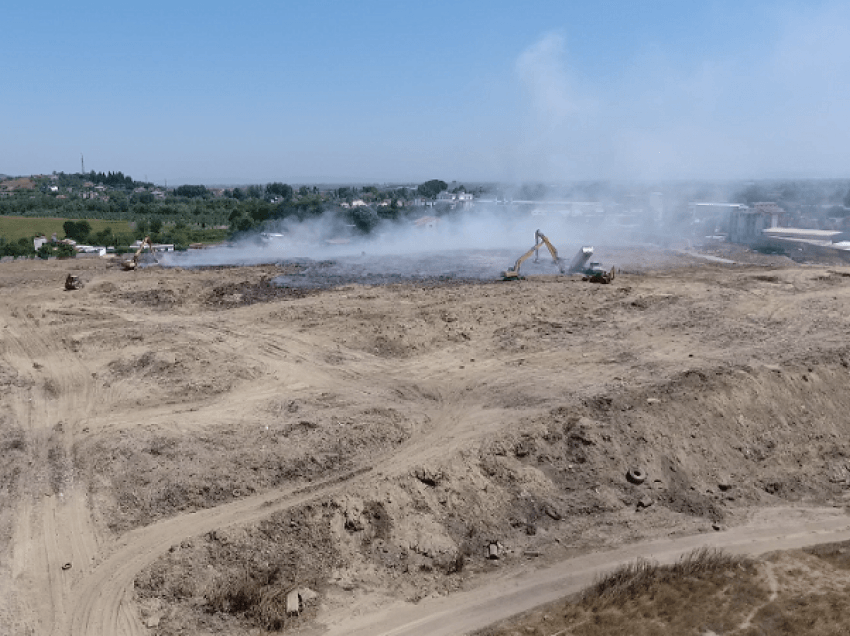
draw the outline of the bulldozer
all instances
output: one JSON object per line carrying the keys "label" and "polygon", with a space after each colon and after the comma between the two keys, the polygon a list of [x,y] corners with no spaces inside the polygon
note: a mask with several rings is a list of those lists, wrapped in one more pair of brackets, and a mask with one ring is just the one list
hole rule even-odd
{"label": "bulldozer", "polygon": [[527,252],[518,258],[513,267],[506,270],[501,273],[502,279],[506,281],[513,280],[518,280],[523,278],[520,274],[520,265],[534,254],[536,262],[539,255],[539,249],[544,246],[547,247],[555,263],[558,267],[560,272],[564,274],[564,268],[562,260],[558,256],[557,250],[545,235],[538,230],[535,231],[535,245]]}
{"label": "bulldozer", "polygon": [[588,268],[582,272],[582,280],[587,282],[603,284],[608,284],[614,280],[616,275],[616,268],[614,267],[607,271],[602,268],[600,262],[592,262]]}
{"label": "bulldozer", "polygon": [[69,273],[65,280],[64,287],[66,291],[73,291],[77,290],[82,289],[83,283],[78,275],[74,275]]}
{"label": "bulldozer", "polygon": [[[124,260],[120,261],[121,267],[125,270],[129,271],[137,268],[139,260],[146,245],[148,246],[152,255],[156,254],[151,240],[149,236],[146,236],[141,243],[131,260]],[[154,260],[156,261],[155,255]]]}

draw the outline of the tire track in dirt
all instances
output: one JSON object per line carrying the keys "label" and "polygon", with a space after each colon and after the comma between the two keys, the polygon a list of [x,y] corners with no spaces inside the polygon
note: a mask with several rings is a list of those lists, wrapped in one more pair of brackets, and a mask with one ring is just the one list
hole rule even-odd
{"label": "tire track in dirt", "polygon": [[[403,377],[405,386],[418,386],[433,394],[433,399],[423,411],[427,423],[399,448],[376,460],[374,473],[351,475],[318,483],[305,490],[281,489],[203,511],[184,515],[133,531],[120,539],[111,556],[102,563],[83,581],[73,606],[70,628],[71,634],[102,634],[137,633],[141,630],[132,600],[132,584],[138,572],[152,563],[171,546],[186,538],[228,525],[250,523],[272,514],[317,498],[329,496],[375,477],[403,474],[416,464],[439,458],[458,447],[503,427],[505,420],[498,409],[482,402],[485,392],[493,390],[492,383],[520,391],[536,387],[532,366],[517,366],[506,382],[504,365],[522,360],[518,354],[508,361],[504,356],[486,372],[479,366],[465,383],[463,373],[457,372],[447,375],[446,369],[457,369],[458,360],[452,358],[452,352],[432,357],[428,365],[387,360],[351,351],[344,352],[357,358],[357,376],[346,376],[346,370],[329,371],[310,363],[319,355],[337,348],[314,336],[283,329],[274,337],[259,327],[238,330],[189,318],[182,325],[207,331],[204,338],[214,343],[214,329],[226,329],[229,337],[240,344],[239,354],[269,364],[270,375],[278,371],[286,382],[295,380],[323,388],[341,380],[350,388],[362,391],[363,378]],[[594,375],[582,374],[580,357],[573,356],[572,372],[552,383],[576,395],[611,379],[617,371],[600,370],[593,357],[604,347],[590,351],[589,367],[597,370]],[[272,380],[261,380],[252,390],[251,397],[258,399],[271,394]],[[564,354],[544,352],[524,356],[551,364]],[[513,409],[510,415],[517,419],[527,410]],[[287,338],[285,348],[278,341]]]}
{"label": "tire track in dirt", "polygon": [[362,615],[328,627],[325,636],[455,636],[485,627],[498,621],[578,592],[592,583],[596,577],[640,557],[649,558],[662,564],[673,563],[683,554],[701,547],[722,548],[734,554],[756,556],[768,552],[798,548],[819,543],[850,539],[850,517],[834,509],[806,509],[807,517],[794,521],[783,520],[783,514],[801,509],[778,508],[770,511],[769,518],[757,524],[742,526],[712,535],[704,534],[632,544],[616,550],[581,556],[541,569],[516,575],[497,575],[490,581],[474,589],[443,597],[426,599],[415,605],[400,602],[371,614]]}
{"label": "tire track in dirt", "polygon": [[[129,532],[119,541],[119,545],[109,558],[99,565],[81,585],[70,626],[66,633],[90,636],[109,636],[135,633],[122,631],[131,605],[129,598],[134,580],[139,571],[150,565],[173,545],[184,538],[202,534],[228,525],[250,523],[282,510],[337,492],[366,477],[349,475],[301,489],[278,490],[217,507],[183,515]],[[138,617],[130,623],[138,624]]]}
{"label": "tire track in dirt", "polygon": [[[470,385],[446,376],[443,364],[422,365],[413,361],[397,374],[409,380],[404,384],[432,397],[433,405],[424,411],[427,426],[413,432],[411,437],[398,448],[369,462],[375,468],[337,477],[300,489],[279,489],[206,510],[182,515],[132,531],[119,540],[120,545],[107,560],[100,564],[83,584],[74,606],[70,629],[72,635],[111,636],[121,634],[135,635],[139,619],[133,608],[132,589],[134,579],[140,571],[149,566],[172,546],[187,538],[229,525],[252,523],[273,514],[315,499],[329,497],[364,482],[407,473],[413,466],[444,457],[449,453],[500,428],[504,420],[498,407],[481,403],[479,396],[467,391]],[[488,385],[488,378],[502,378],[501,364],[486,372],[476,372],[474,388]],[[515,387],[535,383],[533,370],[520,370],[515,375]],[[598,377],[575,382],[573,389],[589,388],[599,381]],[[376,358],[369,373],[383,374],[386,362]],[[125,626],[127,613],[136,617],[130,626]],[[513,409],[516,418],[523,412]],[[303,342],[306,349],[313,343]]]}
{"label": "tire track in dirt", "polygon": [[[457,443],[457,434],[476,432],[476,425],[485,421],[480,405],[457,404],[464,391],[443,381],[427,389],[434,394],[435,404],[428,414],[429,428],[416,433],[399,448],[371,461],[375,469],[365,467],[304,487],[279,489],[213,508],[182,515],[128,532],[110,556],[96,568],[80,586],[70,623],[62,633],[83,636],[131,636],[139,632],[139,620],[132,601],[132,586],[137,574],[150,565],[172,546],[187,538],[230,525],[252,523],[284,510],[321,498],[332,496],[352,487],[381,477],[406,473],[413,465],[444,454]],[[127,615],[136,617],[127,624]]]}
{"label": "tire track in dirt", "polygon": [[769,596],[766,602],[755,607],[750,612],[736,629],[736,631],[743,631],[749,629],[753,620],[760,610],[764,607],[775,601],[778,595],[779,589],[778,583],[774,573],[772,564],[769,561],[762,564],[763,572],[769,588],[770,592]]}
{"label": "tire track in dirt", "polygon": [[[21,481],[36,486],[28,501],[20,501],[16,515],[17,525],[11,547],[17,594],[16,601],[22,621],[31,625],[40,625],[42,633],[54,633],[65,619],[74,581],[96,556],[97,544],[84,495],[76,481],[73,469],[73,452],[74,434],[80,423],[95,407],[95,396],[88,369],[57,337],[43,338],[25,322],[22,328],[4,328],[4,359],[22,375],[32,380],[33,386],[26,392],[15,392],[13,410],[26,431],[30,460]],[[64,563],[77,564],[77,572],[62,568]]]}

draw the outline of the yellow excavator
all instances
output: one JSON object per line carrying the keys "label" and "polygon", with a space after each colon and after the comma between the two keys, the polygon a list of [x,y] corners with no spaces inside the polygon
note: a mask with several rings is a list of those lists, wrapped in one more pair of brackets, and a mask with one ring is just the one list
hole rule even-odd
{"label": "yellow excavator", "polygon": [[518,258],[514,266],[505,271],[501,274],[503,280],[517,280],[521,278],[519,271],[522,263],[534,254],[536,262],[539,250],[543,246],[547,247],[556,265],[558,266],[560,273],[564,274],[564,267],[563,263],[559,257],[556,249],[545,235],[540,232],[540,230],[535,230],[535,245],[527,252]]}
{"label": "yellow excavator", "polygon": [[614,280],[617,271],[613,266],[610,271],[604,270],[599,262],[588,262],[593,255],[595,249],[589,245],[581,248],[572,261],[569,266],[565,266],[563,260],[559,257],[556,249],[544,234],[537,230],[535,234],[535,245],[518,259],[513,267],[501,273],[503,281],[523,279],[519,272],[522,263],[535,253],[535,262],[540,248],[545,245],[549,250],[561,274],[581,274],[583,281],[594,283],[607,284]]}
{"label": "yellow excavator", "polygon": [[127,260],[121,261],[121,266],[126,270],[134,270],[137,268],[139,259],[146,245],[150,249],[151,255],[155,254],[154,248],[151,240],[149,236],[146,236],[141,243],[131,260]]}

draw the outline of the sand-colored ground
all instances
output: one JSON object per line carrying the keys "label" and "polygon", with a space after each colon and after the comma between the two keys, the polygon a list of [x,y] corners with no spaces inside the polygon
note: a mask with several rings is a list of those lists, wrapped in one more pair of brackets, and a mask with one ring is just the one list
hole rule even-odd
{"label": "sand-colored ground", "polygon": [[[803,509],[798,525],[822,523],[837,534],[846,529],[841,511],[850,485],[847,394],[850,269],[753,257],[754,264],[721,264],[682,254],[652,254],[634,250],[619,253],[626,272],[610,285],[592,285],[567,276],[532,276],[516,283],[431,281],[317,290],[275,288],[276,267],[119,270],[98,259],[0,264],[0,623],[12,634],[246,634],[271,625],[299,633],[375,633],[388,615],[514,580],[570,558],[640,542],[702,534],[715,539],[737,527],[755,527],[763,540],[772,536],[771,508],[786,522]],[[274,624],[280,594],[293,588],[305,591],[302,615]],[[69,270],[81,276],[86,287],[67,293],[61,284]],[[499,560],[486,559],[490,542],[499,542]],[[625,477],[637,468],[646,476],[639,485]]]}

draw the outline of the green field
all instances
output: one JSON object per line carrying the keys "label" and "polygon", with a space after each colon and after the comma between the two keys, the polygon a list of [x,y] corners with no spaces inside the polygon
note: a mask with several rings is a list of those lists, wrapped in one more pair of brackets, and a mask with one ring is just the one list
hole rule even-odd
{"label": "green field", "polygon": [[[16,241],[21,238],[30,238],[37,235],[44,235],[49,239],[53,233],[57,233],[57,238],[61,239],[65,237],[63,223],[69,220],[83,220],[81,219],[0,216],[0,236],[11,242]],[[133,232],[129,221],[116,221],[92,219],[86,219],[91,226],[93,235],[110,226],[114,233],[128,233]]]}

